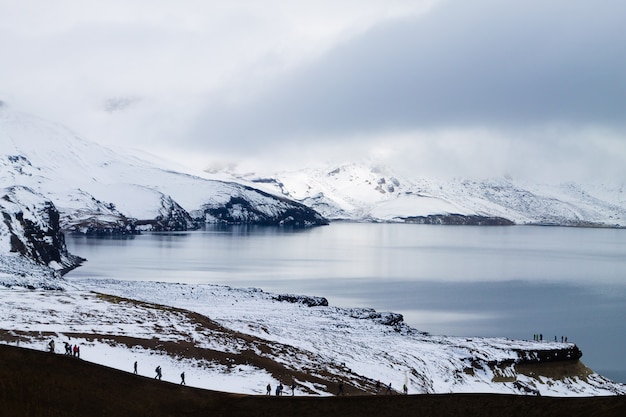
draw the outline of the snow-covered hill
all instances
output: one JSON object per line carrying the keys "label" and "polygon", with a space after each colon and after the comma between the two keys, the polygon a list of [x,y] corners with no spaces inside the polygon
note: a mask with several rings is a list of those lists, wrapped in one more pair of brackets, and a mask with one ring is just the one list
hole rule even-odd
{"label": "snow-covered hill", "polygon": [[445,179],[401,176],[390,168],[364,163],[348,163],[343,165],[304,169],[294,172],[283,172],[267,176],[249,175],[235,177],[302,202],[332,220],[378,221],[459,224],[541,224],[575,226],[626,227],[626,187],[622,179],[617,178],[613,184],[582,184],[578,183],[540,184],[510,178],[484,179],[453,178]]}
{"label": "snow-covered hill", "polygon": [[[281,382],[291,394],[291,384],[295,382],[298,395],[335,395],[339,381],[343,381],[347,395],[376,393],[376,382],[381,381],[381,395],[389,383],[399,393],[405,383],[410,394],[423,393],[477,392],[561,396],[625,395],[626,386],[610,381],[587,368],[579,361],[580,352],[574,343],[528,341],[499,338],[474,338],[433,336],[408,327],[399,314],[380,312],[369,309],[349,309],[330,306],[313,297],[280,296],[255,289],[240,289],[211,285],[194,285],[90,280],[72,283],[77,287],[64,292],[34,291],[0,288],[0,341],[43,350],[52,339],[61,353],[65,342],[80,346],[81,359],[132,372],[135,360],[141,375],[153,377],[156,366],[162,366],[164,381],[180,383],[180,372],[185,372],[187,385],[232,392],[263,395],[267,384],[273,388]],[[42,317],[42,308],[48,313]]]}
{"label": "snow-covered hill", "polygon": [[83,232],[118,233],[131,232],[139,228],[154,230],[185,230],[205,221],[241,223],[307,225],[325,224],[326,220],[308,207],[283,197],[276,197],[251,187],[231,182],[216,181],[175,171],[128,154],[121,153],[82,138],[65,127],[14,111],[3,105],[0,110],[0,189],[17,185],[25,186],[49,198],[60,211],[62,228]]}

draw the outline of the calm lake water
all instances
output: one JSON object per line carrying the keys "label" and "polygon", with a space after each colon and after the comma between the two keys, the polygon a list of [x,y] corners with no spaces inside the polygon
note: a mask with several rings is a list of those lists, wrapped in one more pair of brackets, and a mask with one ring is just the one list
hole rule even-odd
{"label": "calm lake water", "polygon": [[241,287],[257,287],[270,292],[325,296],[331,305],[347,307],[366,307],[401,313],[412,327],[435,334],[463,336],[496,336],[531,339],[535,333],[542,333],[545,340],[564,337],[582,347],[584,363],[596,371],[617,381],[626,383],[626,230],[520,226],[498,227],[334,223],[329,226],[300,230],[267,227],[225,226],[208,227],[201,231],[178,233],[152,233],[121,239],[109,239],[66,236],[69,251],[89,259],[83,266],[71,272],[67,277],[219,284]]}

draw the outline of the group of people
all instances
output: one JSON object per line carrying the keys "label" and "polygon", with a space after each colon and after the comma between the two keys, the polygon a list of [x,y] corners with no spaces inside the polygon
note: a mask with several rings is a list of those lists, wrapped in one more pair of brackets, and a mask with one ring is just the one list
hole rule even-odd
{"label": "group of people", "polygon": [[[73,345],[67,342],[64,342],[65,355],[80,358],[80,348],[77,344]],[[48,344],[48,348],[49,352],[54,353],[55,353],[55,344],[54,340],[50,340]]]}
{"label": "group of people", "polygon": [[[539,333],[540,334],[534,334],[534,341],[543,341],[543,334]],[[561,343],[567,343],[568,341],[568,340],[567,336],[561,336]],[[556,334],[554,337],[554,342],[557,342],[558,340]]]}
{"label": "group of people", "polygon": [[[393,391],[391,382],[385,386],[385,395],[392,395]],[[376,394],[380,394],[382,386],[381,385],[380,381],[379,379],[376,383]],[[403,392],[406,396],[408,393],[408,388],[406,384],[407,383],[403,384]]]}
{"label": "group of people", "polygon": [[[163,375],[162,373],[162,369],[160,365],[158,365],[155,369],[155,375],[154,379],[156,379],[161,380]],[[139,362],[135,361],[133,367],[133,372],[136,376],[138,373],[138,363]],[[185,378],[185,372],[180,373],[181,380],[180,384],[182,385],[186,385]]]}
{"label": "group of people", "polygon": [[79,358],[80,358],[80,347],[76,344],[72,346],[69,342],[64,342],[65,350],[65,355],[72,356]]}
{"label": "group of people", "polygon": [[[275,391],[275,395],[277,396],[281,396],[283,395],[284,387],[282,383],[279,383],[276,387]],[[266,387],[266,395],[271,395],[272,387],[271,389],[271,384],[268,383]],[[296,385],[294,381],[291,386],[291,396],[294,396],[295,394]]]}

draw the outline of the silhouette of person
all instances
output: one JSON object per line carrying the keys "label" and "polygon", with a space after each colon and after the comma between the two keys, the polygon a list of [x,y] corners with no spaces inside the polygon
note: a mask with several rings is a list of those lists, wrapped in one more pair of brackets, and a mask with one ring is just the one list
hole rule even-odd
{"label": "silhouette of person", "polygon": [[161,367],[159,366],[157,366],[155,370],[156,374],[155,379],[157,379],[161,380],[162,378],[162,374]]}
{"label": "silhouette of person", "polygon": [[183,371],[180,376],[181,376],[181,383],[179,384],[183,385],[186,385],[185,380],[185,374]]}
{"label": "silhouette of person", "polygon": [[271,385],[268,383],[266,387],[266,395],[271,395]]}
{"label": "silhouette of person", "polygon": [[135,361],[134,364],[134,374],[136,375],[138,373],[137,368],[137,361]]}
{"label": "silhouette of person", "polygon": [[344,388],[343,383],[341,380],[338,385],[338,391],[337,395],[344,395]]}

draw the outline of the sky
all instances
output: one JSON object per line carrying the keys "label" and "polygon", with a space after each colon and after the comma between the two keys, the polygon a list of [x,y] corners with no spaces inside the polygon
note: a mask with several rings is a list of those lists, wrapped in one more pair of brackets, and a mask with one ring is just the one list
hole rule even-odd
{"label": "sky", "polygon": [[567,0],[508,2],[493,0],[323,0],[295,2],[274,0],[229,2],[206,0],[110,0],[106,2],[91,0],[0,0],[0,101],[14,108],[65,124],[87,139],[110,145],[131,147],[161,156],[195,169],[234,167],[240,172],[291,169],[366,159],[417,175],[458,176],[511,176],[543,181],[591,180],[621,182],[626,178],[626,45],[626,2],[619,0]]}

